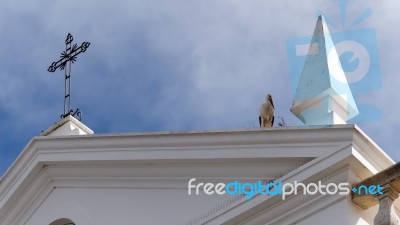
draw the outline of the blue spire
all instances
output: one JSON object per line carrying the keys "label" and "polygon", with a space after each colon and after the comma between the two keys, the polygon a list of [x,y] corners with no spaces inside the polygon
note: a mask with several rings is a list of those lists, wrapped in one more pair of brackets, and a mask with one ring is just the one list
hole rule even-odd
{"label": "blue spire", "polygon": [[295,115],[307,125],[319,125],[342,124],[359,114],[358,109],[350,89],[333,42],[323,16],[319,16],[310,45],[303,69],[299,81],[291,110]]}

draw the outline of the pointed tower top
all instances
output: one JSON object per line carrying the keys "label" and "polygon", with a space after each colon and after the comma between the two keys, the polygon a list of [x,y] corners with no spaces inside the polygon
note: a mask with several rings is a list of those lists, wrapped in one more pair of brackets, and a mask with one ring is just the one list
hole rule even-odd
{"label": "pointed tower top", "polygon": [[59,136],[78,135],[84,135],[93,134],[94,132],[89,128],[81,122],[72,116],[70,115],[69,115],[64,118],[46,130],[46,131],[42,132],[41,136]]}
{"label": "pointed tower top", "polygon": [[322,15],[318,19],[299,81],[291,110],[297,117],[307,125],[319,125],[342,124],[359,114],[358,110],[343,70],[336,50],[327,26]]}

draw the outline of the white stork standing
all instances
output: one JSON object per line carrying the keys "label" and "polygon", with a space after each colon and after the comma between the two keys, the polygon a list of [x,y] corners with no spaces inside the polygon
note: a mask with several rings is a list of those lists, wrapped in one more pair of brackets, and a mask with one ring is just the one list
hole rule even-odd
{"label": "white stork standing", "polygon": [[260,110],[259,119],[260,127],[272,127],[274,122],[274,106],[271,94],[267,94],[265,100],[267,101],[261,105]]}

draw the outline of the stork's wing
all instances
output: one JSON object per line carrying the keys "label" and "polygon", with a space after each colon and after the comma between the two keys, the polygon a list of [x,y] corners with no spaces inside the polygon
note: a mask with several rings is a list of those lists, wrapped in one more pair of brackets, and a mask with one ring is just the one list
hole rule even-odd
{"label": "stork's wing", "polygon": [[261,116],[259,116],[259,124],[261,128]]}
{"label": "stork's wing", "polygon": [[271,127],[273,127],[274,121],[274,117],[273,115],[271,123]]}

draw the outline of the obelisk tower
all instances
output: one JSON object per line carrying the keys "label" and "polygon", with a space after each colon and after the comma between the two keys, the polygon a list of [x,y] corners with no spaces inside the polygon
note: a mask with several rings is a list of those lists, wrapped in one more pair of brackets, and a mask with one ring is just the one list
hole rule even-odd
{"label": "obelisk tower", "polygon": [[342,67],[336,50],[323,16],[319,16],[310,45],[308,52],[297,88],[291,109],[292,113],[300,119],[305,125],[321,125],[342,124],[359,114],[357,107]]}

